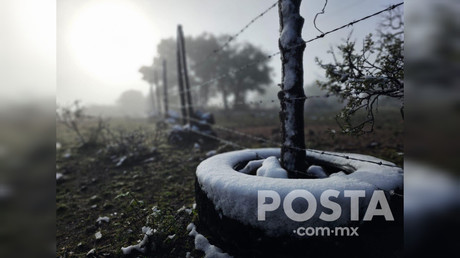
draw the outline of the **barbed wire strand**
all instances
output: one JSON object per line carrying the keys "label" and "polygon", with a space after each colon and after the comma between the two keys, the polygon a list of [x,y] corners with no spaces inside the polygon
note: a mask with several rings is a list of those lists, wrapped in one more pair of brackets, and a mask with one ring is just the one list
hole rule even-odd
{"label": "barbed wire strand", "polygon": [[[400,3],[389,6],[389,7],[374,13],[353,21],[341,26],[334,29],[328,31],[317,36],[316,37],[306,41],[303,42],[306,44],[321,38],[329,34],[348,27],[360,22],[366,20],[370,18],[378,15],[387,11],[390,11],[394,9],[399,6],[403,5],[404,3],[405,2],[400,2]],[[293,46],[296,47],[300,47],[298,46]]]}
{"label": "barbed wire strand", "polygon": [[[351,26],[387,11],[393,10],[393,9],[404,4],[403,2],[396,4],[392,5],[387,8],[353,21],[328,31],[308,40],[302,42],[302,43],[287,48],[284,50],[290,50],[304,45],[323,38],[327,35]],[[220,80],[229,76],[235,74],[252,66],[260,63],[269,59],[273,57],[281,54],[280,50],[269,55],[264,58],[258,60],[247,64],[237,69],[221,75],[211,79],[201,84],[190,87],[188,90],[184,90],[183,92],[191,91],[207,85],[216,81]],[[179,94],[179,90],[176,90]],[[174,92],[171,93],[174,94]]]}
{"label": "barbed wire strand", "polygon": [[[222,143],[227,144],[237,149],[251,151],[255,153],[257,157],[259,157],[263,159],[265,159],[268,157],[265,157],[256,151],[251,149],[251,148],[240,145],[231,141],[226,140],[222,138],[212,135],[201,132],[197,130],[193,130],[192,128],[192,132],[197,134],[211,139],[216,140]],[[294,172],[310,176],[312,176],[312,175],[304,171],[294,170],[292,171]]]}
{"label": "barbed wire strand", "polygon": [[[376,161],[353,157],[348,155],[341,155],[336,153],[324,151],[320,151],[311,149],[306,149],[298,148],[290,146],[284,146],[285,147],[289,148],[303,151],[316,153],[318,154],[332,156],[346,159],[351,160],[365,162],[383,166],[394,167],[399,167],[392,164],[385,163],[381,161]],[[283,147],[282,144],[263,138],[256,136],[244,133],[236,130],[221,126],[214,125],[206,122],[202,120],[200,120],[193,118],[188,118],[191,120],[203,124],[214,127],[217,129],[224,130],[230,133],[241,136],[258,141],[259,141],[279,147]]]}
{"label": "barbed wire strand", "polygon": [[[241,106],[256,105],[273,103],[277,103],[280,99],[273,99],[259,100],[255,100],[245,101],[241,101],[232,103],[232,106]],[[330,94],[323,94],[321,95],[311,95],[303,97],[295,98],[286,98],[283,100],[299,100],[324,99],[329,98],[334,96]],[[202,108],[206,107],[202,104],[194,104],[196,105],[191,105],[191,107],[196,108],[202,107]],[[177,105],[169,105],[169,107],[177,109],[181,109],[181,106]],[[210,106],[217,106],[221,107],[225,105],[221,102],[217,103],[219,104],[209,105]],[[184,108],[188,108],[189,106],[187,103]]]}
{"label": "barbed wire strand", "polygon": [[[201,132],[197,130],[191,130],[191,131],[197,134],[223,143],[232,146],[237,149],[252,151],[257,155],[255,156],[262,158],[262,159],[266,159],[268,157],[265,157],[256,151],[252,149],[222,138]],[[356,158],[347,156],[338,155],[338,154],[321,151],[314,150],[310,149],[301,149],[302,151],[311,152],[323,155],[330,155],[351,160],[359,161],[364,162],[371,163],[382,166],[386,166],[400,168],[397,166],[380,162],[373,161]],[[382,190],[387,192],[391,195],[395,195],[402,196],[402,195],[396,193],[392,190],[385,190],[380,188],[375,185],[374,185],[377,189]],[[306,175],[311,177],[313,175],[306,172],[307,171],[292,170],[292,172],[294,172]]]}
{"label": "barbed wire strand", "polygon": [[278,3],[278,1],[271,5],[265,10],[261,13],[259,14],[255,17],[248,23],[235,34],[234,35],[229,37],[229,39],[216,49],[215,49],[207,56],[201,61],[196,64],[195,67],[198,67],[202,65],[208,61],[213,55],[217,54],[223,50],[225,48],[233,41],[237,38],[246,30],[260,18],[262,17],[268,12],[275,7]]}

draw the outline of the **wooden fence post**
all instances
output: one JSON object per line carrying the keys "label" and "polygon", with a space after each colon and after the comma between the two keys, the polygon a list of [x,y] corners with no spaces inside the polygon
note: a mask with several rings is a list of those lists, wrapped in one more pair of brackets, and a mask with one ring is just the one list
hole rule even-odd
{"label": "wooden fence post", "polygon": [[154,116],[155,105],[154,88],[153,90],[154,84],[153,82],[150,82],[149,85],[150,86],[149,89],[150,102],[151,102],[149,109],[150,110],[149,112],[149,116]]}
{"label": "wooden fence post", "polygon": [[167,82],[167,72],[166,61],[164,58],[162,63],[163,73],[163,92],[164,114],[164,118],[167,119],[169,115],[168,112],[168,101]]}
{"label": "wooden fence post", "polygon": [[283,143],[281,149],[281,166],[286,169],[290,178],[305,177],[305,173],[308,166],[306,160],[304,128],[304,108],[305,96],[303,86],[303,54],[305,47],[301,34],[304,21],[299,12],[301,3],[301,0],[280,0],[279,5],[280,37],[279,42],[279,48],[281,53],[282,71],[282,77],[281,90],[278,95],[281,105],[280,118]]}
{"label": "wooden fence post", "polygon": [[194,123],[193,122],[194,115],[194,112],[192,102],[190,87],[189,82],[188,71],[186,57],[186,52],[184,39],[182,27],[180,24],[178,27],[178,40],[180,41],[181,51],[181,59],[183,80],[185,84],[186,97],[187,101],[188,112],[189,120],[190,123]]}
{"label": "wooden fence post", "polygon": [[[155,96],[157,107],[157,111],[159,116],[161,116],[161,102],[160,91],[159,78],[158,71],[156,70],[154,70],[155,86]],[[153,100],[153,95],[152,97]],[[153,92],[151,93],[153,94]]]}
{"label": "wooden fence post", "polygon": [[180,36],[180,24],[177,29],[176,44],[177,42],[177,49],[176,53],[177,57],[177,72],[180,97],[181,107],[182,121],[183,125],[187,124],[187,113],[185,105],[185,95],[183,82],[182,69],[181,51]]}

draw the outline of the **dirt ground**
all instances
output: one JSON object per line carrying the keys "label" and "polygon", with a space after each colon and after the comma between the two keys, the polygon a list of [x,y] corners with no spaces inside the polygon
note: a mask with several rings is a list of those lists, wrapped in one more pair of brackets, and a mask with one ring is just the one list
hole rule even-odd
{"label": "dirt ground", "polygon": [[[147,226],[157,230],[153,237],[156,248],[150,255],[157,257],[185,257],[188,251],[194,257],[200,257],[205,254],[194,249],[193,238],[189,237],[186,228],[191,221],[196,222],[197,214],[193,208],[195,171],[198,164],[207,157],[206,153],[210,150],[216,149],[219,153],[236,149],[222,143],[209,149],[169,145],[166,140],[168,129],[156,126],[156,122],[145,119],[118,119],[108,120],[107,124],[119,139],[126,138],[140,148],[125,150],[109,147],[110,141],[106,139],[93,145],[81,146],[73,131],[58,123],[57,130],[56,169],[57,175],[56,200],[57,234],[57,257],[105,256],[110,257],[122,256],[121,248],[136,244],[143,239],[142,227]],[[403,128],[401,119],[397,117],[397,110],[381,114],[382,119],[377,125],[374,133],[358,137],[330,133],[332,129],[339,130],[332,117],[307,117],[305,122],[307,147],[321,150],[351,152],[367,154],[388,160],[402,166],[403,156]],[[275,112],[258,112],[254,111],[229,115],[215,113],[216,124],[275,142],[280,142],[278,118]],[[246,147],[269,147],[267,143],[257,141],[214,128],[218,137],[235,142]],[[90,132],[96,124],[94,119],[81,123],[82,132]],[[96,222],[99,217],[108,217],[109,221]],[[129,157],[122,161],[124,155]],[[130,156],[129,152],[137,153]]]}

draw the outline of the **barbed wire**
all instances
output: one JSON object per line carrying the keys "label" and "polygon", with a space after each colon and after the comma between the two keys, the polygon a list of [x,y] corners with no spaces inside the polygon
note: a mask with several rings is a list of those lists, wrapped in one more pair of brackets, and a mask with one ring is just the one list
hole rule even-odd
{"label": "barbed wire", "polygon": [[[379,11],[335,28],[308,40],[304,41],[300,44],[292,46],[284,50],[290,50],[323,38],[327,35],[346,28],[380,14],[384,12],[392,10],[404,4],[404,1]],[[303,149],[290,146],[284,146],[285,147],[318,154],[332,156],[345,159],[365,162],[382,166],[397,167],[396,165],[385,163],[381,161],[369,160],[354,157],[347,155],[343,155],[335,153],[323,151],[319,151],[310,149]],[[203,83],[192,87],[188,91],[193,90],[232,75],[249,67],[258,64],[282,53],[278,51],[274,53],[256,61],[247,64],[239,68],[222,75],[218,76]],[[266,143],[271,144],[275,146],[282,147],[283,145],[263,138],[244,133],[228,128],[211,124],[204,121],[192,118],[189,118],[190,120],[211,126],[224,131],[241,136]],[[246,148],[238,144],[215,136],[214,136],[195,131],[198,134],[215,139],[230,145],[240,148]],[[304,100],[312,98],[329,97],[329,93],[324,95],[312,96],[308,96],[297,98],[290,98],[287,100]],[[277,5],[276,3],[270,7],[270,9]],[[276,100],[273,99],[268,101],[274,102]],[[184,93],[185,91],[178,93]]]}
{"label": "barbed wire", "polygon": [[[271,99],[259,100],[255,100],[243,101],[233,102],[232,101],[231,106],[245,106],[252,105],[269,104],[278,103],[280,99]],[[311,95],[303,97],[295,98],[284,98],[284,100],[305,100],[320,99],[324,99],[329,98],[335,96],[331,94],[323,94],[321,95]],[[202,104],[194,104],[196,105],[191,105],[191,107],[195,108],[200,107],[204,108],[206,106]],[[182,107],[178,105],[169,105],[169,107],[179,109],[183,108]],[[217,103],[219,104],[209,105],[210,106],[219,106],[221,107],[225,105],[221,102]],[[187,103],[184,108],[188,108],[189,106]]]}
{"label": "barbed wire", "polygon": [[[299,44],[286,48],[285,50],[291,50],[312,42],[323,38],[327,35],[354,25],[358,23],[366,20],[370,18],[378,15],[384,12],[393,10],[393,9],[404,4],[403,2],[396,4],[392,5],[387,8],[366,16],[330,30],[315,37],[305,41]],[[260,63],[272,58],[273,57],[281,54],[281,51],[277,51],[265,57],[255,61],[247,64],[241,67],[234,70],[211,79],[201,84],[196,85],[191,87],[187,90],[184,90],[183,93],[190,91],[195,90],[199,88],[210,84],[214,82],[235,74],[252,66]],[[178,89],[176,93],[181,93]]]}
{"label": "barbed wire", "polygon": [[321,11],[316,14],[314,18],[313,23],[314,27],[321,33],[323,33],[323,31],[322,31],[318,28],[316,24],[316,20],[318,16],[325,13],[325,9],[328,3],[328,0],[325,0],[325,3]]}
{"label": "barbed wire", "polygon": [[[197,134],[220,142],[231,146],[237,149],[253,151],[257,156],[265,160],[267,157],[265,157],[256,151],[252,149],[222,138],[212,135],[201,132],[198,130],[192,130],[191,131]],[[400,168],[398,166],[390,164],[357,158],[337,154],[328,152],[309,149],[299,149],[306,152],[311,152],[316,153],[322,155],[328,155],[343,158],[350,160],[360,161],[363,162],[370,163],[382,166],[387,166],[391,167]],[[239,132],[226,128],[226,130],[232,131],[236,132],[241,135],[250,136],[255,139],[261,139],[265,141],[271,142],[271,141],[261,138],[254,136],[249,135]],[[297,173],[306,175],[310,177],[313,175],[306,172],[307,171],[291,170]],[[392,195],[397,193],[391,190],[390,191],[382,189],[374,185],[378,189],[389,192]],[[280,147],[283,145],[274,143]],[[403,195],[397,194],[401,196]]]}
{"label": "barbed wire", "polygon": [[[324,37],[325,36],[329,34],[343,29],[368,19],[378,15],[387,11],[390,11],[394,9],[399,6],[403,5],[404,3],[405,2],[400,2],[400,3],[389,6],[389,7],[374,13],[348,23],[341,26],[328,31],[317,36],[304,42],[306,44]],[[299,45],[297,46],[293,46],[295,47],[299,47]]]}
{"label": "barbed wire", "polygon": [[275,7],[278,3],[278,1],[271,5],[265,10],[261,13],[259,14],[255,17],[248,23],[235,34],[234,35],[229,37],[227,41],[222,44],[221,46],[216,49],[215,49],[207,56],[201,61],[196,64],[195,67],[198,67],[202,65],[208,61],[213,55],[217,54],[225,48],[233,41],[238,37],[253,24],[260,18],[262,17],[268,12]]}
{"label": "barbed wire", "polygon": [[226,140],[222,138],[220,138],[216,136],[204,133],[199,131],[200,130],[195,130],[191,129],[191,131],[202,136],[204,136],[214,140],[216,140],[234,147],[241,149],[244,149],[247,148],[243,146],[238,144],[231,141]]}
{"label": "barbed wire", "polygon": [[[343,155],[331,152],[314,150],[312,149],[306,149],[298,148],[290,146],[284,146],[283,144],[279,143],[260,137],[241,132],[233,129],[209,123],[205,121],[192,118],[188,118],[192,121],[206,125],[237,135],[268,144],[278,147],[286,147],[292,149],[308,152],[316,153],[321,155],[325,155],[337,157],[345,159],[369,163],[382,166],[393,167],[399,168],[399,166],[393,164],[385,163],[381,161],[369,160],[354,157],[347,155]],[[221,139],[228,142],[234,144],[238,145],[239,144],[223,139]]]}

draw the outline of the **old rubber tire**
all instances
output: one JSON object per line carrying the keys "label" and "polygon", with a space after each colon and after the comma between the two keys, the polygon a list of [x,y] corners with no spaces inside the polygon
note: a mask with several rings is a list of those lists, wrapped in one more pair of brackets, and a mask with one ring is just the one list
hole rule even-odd
{"label": "old rubber tire", "polygon": [[[318,151],[306,153],[309,163],[320,165],[332,171],[345,171],[339,175],[322,179],[287,179],[263,178],[240,173],[235,168],[249,161],[270,156],[280,157],[280,149],[269,148],[237,151],[220,154],[203,161],[197,168],[195,188],[197,207],[200,221],[199,229],[211,236],[213,240],[231,254],[238,256],[261,257],[273,256],[296,257],[304,257],[308,255],[319,255],[326,257],[349,253],[358,258],[357,248],[362,251],[364,257],[379,257],[392,256],[402,248],[402,196],[390,193],[403,191],[403,172],[393,164],[373,157],[355,154],[325,155]],[[314,220],[301,223],[291,221],[281,212],[270,217],[267,214],[267,220],[271,219],[272,223],[268,227],[264,221],[257,221],[257,190],[273,190],[279,192],[282,201],[287,193],[295,189],[319,190],[335,189],[339,190],[350,189],[363,189],[369,191],[380,189],[386,192],[395,221],[391,222],[379,220],[363,223],[351,223],[345,219],[337,221],[333,226],[360,226],[360,238],[343,237],[339,238],[327,237],[301,238],[292,234],[292,229],[301,226],[329,226],[320,221]],[[370,198],[366,197],[367,201],[360,203],[361,207],[367,205]],[[390,166],[378,165],[379,161]],[[357,160],[369,160],[371,163]],[[348,156],[348,159],[337,156]],[[318,201],[319,196],[314,195]]]}

